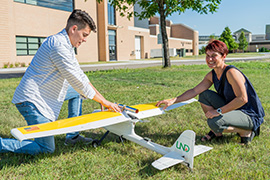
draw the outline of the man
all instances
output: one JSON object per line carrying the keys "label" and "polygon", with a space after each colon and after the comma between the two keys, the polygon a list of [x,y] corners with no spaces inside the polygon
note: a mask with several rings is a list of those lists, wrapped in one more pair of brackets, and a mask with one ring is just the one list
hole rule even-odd
{"label": "man", "polygon": [[[47,37],[37,52],[16,90],[12,101],[16,106],[19,111],[24,117],[28,125],[45,123],[55,121],[58,117],[62,104],[65,99],[68,86],[71,85],[79,94],[85,98],[92,99],[109,109],[115,111],[120,111],[119,107],[115,104],[105,99],[90,82],[86,75],[82,71],[75,57],[74,51],[74,47],[78,48],[83,42],[85,42],[91,31],[96,31],[96,27],[94,22],[90,16],[84,11],[78,10],[74,10],[70,16],[67,22],[66,28],[57,34]],[[35,154],[46,152],[53,153],[55,149],[55,143],[53,135],[48,137],[34,139],[34,141],[30,140],[20,141],[13,139],[6,139],[0,138],[0,152],[9,152]]]}

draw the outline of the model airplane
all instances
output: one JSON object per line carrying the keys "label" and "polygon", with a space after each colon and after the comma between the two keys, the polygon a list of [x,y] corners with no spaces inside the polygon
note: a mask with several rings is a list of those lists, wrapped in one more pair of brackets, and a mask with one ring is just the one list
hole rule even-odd
{"label": "model airplane", "polygon": [[117,135],[122,139],[123,138],[127,139],[163,155],[165,155],[151,164],[155,167],[160,170],[170,167],[179,163],[183,163],[192,169],[193,167],[193,161],[194,157],[213,148],[201,145],[195,145],[195,134],[192,130],[187,130],[182,133],[172,147],[167,147],[154,143],[149,139],[137,135],[134,130],[136,123],[142,119],[153,116],[164,114],[165,112],[195,101],[195,99],[191,99],[187,101],[174,104],[168,107],[164,110],[160,107],[155,106],[156,103],[143,104],[131,106],[118,105],[123,109],[122,113],[119,113],[107,111],[102,111],[77,117],[60,120],[49,123],[33,125],[12,129],[11,134],[20,141],[27,139],[43,137],[85,130],[98,128],[102,127],[106,129],[107,131],[103,137],[99,140],[94,140],[92,144],[94,147],[100,145],[101,141],[106,137],[109,132],[111,132]]}

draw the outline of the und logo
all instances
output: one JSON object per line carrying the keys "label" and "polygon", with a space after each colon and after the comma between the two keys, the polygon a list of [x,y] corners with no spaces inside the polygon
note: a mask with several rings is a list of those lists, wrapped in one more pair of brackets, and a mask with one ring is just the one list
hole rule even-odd
{"label": "und logo", "polygon": [[181,150],[181,149],[186,152],[189,152],[190,151],[190,147],[188,145],[184,144],[184,146],[180,141],[180,144],[177,140],[176,144],[176,148]]}

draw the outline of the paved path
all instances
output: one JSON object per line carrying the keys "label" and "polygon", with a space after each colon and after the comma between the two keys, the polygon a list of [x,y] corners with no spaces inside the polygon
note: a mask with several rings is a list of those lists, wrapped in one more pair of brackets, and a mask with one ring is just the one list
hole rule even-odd
{"label": "paved path", "polygon": [[[162,61],[160,60],[131,60],[129,61],[123,61],[113,62],[105,64],[97,64],[81,65],[81,69],[85,72],[89,71],[106,70],[117,69],[121,69],[130,68],[128,69],[142,68],[154,66],[162,66]],[[12,68],[0,69],[0,79],[13,78],[17,77],[21,77],[24,75],[25,71],[28,68],[24,67],[26,68]],[[204,64],[206,60],[202,59],[192,59],[190,60],[171,60],[171,64],[174,65],[181,65],[200,64]],[[226,62],[237,61],[248,61],[255,60],[270,59],[270,54],[265,54],[265,56],[250,57],[238,58],[226,58]]]}

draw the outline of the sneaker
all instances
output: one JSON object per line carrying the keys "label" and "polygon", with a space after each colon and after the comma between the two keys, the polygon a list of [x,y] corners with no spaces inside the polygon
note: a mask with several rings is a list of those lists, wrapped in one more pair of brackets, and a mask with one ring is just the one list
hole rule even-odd
{"label": "sneaker", "polygon": [[68,145],[75,145],[77,143],[89,144],[92,143],[93,139],[91,138],[87,138],[80,135],[79,135],[75,136],[76,137],[66,139],[64,144],[67,146]]}

